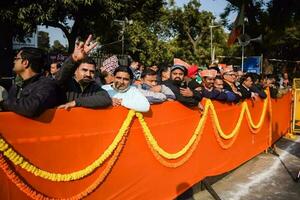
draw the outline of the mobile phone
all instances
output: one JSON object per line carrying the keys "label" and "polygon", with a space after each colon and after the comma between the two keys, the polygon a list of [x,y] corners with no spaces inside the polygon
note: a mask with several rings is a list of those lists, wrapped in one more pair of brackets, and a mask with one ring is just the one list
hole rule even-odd
{"label": "mobile phone", "polygon": [[181,81],[180,87],[183,88],[187,88],[187,84],[184,80],[182,83]]}

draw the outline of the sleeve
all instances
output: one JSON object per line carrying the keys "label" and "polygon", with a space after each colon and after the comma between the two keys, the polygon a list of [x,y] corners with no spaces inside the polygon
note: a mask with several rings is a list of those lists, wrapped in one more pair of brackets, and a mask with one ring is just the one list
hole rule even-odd
{"label": "sleeve", "polygon": [[112,103],[112,101],[109,95],[105,90],[100,87],[99,87],[97,92],[94,94],[90,96],[78,97],[80,98],[75,99],[76,105],[77,106],[85,107],[90,108],[101,108],[110,106]]}
{"label": "sleeve", "polygon": [[150,104],[149,102],[143,94],[136,88],[133,87],[123,96],[121,105],[127,108],[132,109],[139,112],[148,112],[150,108]]}
{"label": "sleeve", "polygon": [[145,90],[141,88],[138,88],[138,89],[146,98],[150,103],[159,103],[164,102],[167,98],[165,94],[158,92],[154,92],[149,90]]}
{"label": "sleeve", "polygon": [[175,100],[176,99],[175,95],[170,88],[164,85],[161,85],[162,89],[162,93],[166,96],[166,98],[170,99],[174,99]]}
{"label": "sleeve", "polygon": [[22,97],[18,99],[14,97],[15,98],[9,98],[3,102],[2,106],[4,110],[11,111],[16,113],[30,118],[39,116],[43,112],[47,109],[56,106],[60,103],[57,96],[59,95],[57,91],[58,90],[57,85],[56,87],[54,83],[52,84],[40,84],[40,86],[33,91],[31,91],[31,93],[27,95],[23,95]]}
{"label": "sleeve", "polygon": [[74,61],[71,56],[65,60],[60,69],[57,73],[55,77],[55,79],[60,87],[64,88],[68,80],[73,77],[74,74],[79,64],[79,63]]}

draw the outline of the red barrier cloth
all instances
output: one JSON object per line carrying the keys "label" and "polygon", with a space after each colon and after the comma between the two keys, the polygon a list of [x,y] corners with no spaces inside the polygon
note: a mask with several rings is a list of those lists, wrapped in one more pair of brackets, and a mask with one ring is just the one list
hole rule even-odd
{"label": "red barrier cloth", "polygon": [[[257,133],[250,132],[245,114],[239,132],[236,137],[228,140],[221,139],[216,133],[210,111],[200,140],[190,158],[181,166],[174,168],[167,167],[161,164],[155,157],[146,141],[141,125],[135,116],[128,133],[127,140],[119,157],[112,169],[102,184],[85,199],[115,199],[119,200],[130,199],[172,199],[206,177],[225,173],[235,168],[254,157],[267,148],[288,131],[291,113],[291,94],[287,94],[282,98],[275,100],[270,100],[271,104],[268,108],[264,123]],[[39,118],[34,120],[25,118],[10,112],[0,113],[0,132],[3,138],[19,153],[26,158],[34,165],[47,171],[59,173],[68,173],[83,169],[88,166],[101,155],[114,139],[127,115],[128,109],[116,108],[92,110],[93,109],[75,108],[70,111],[60,110],[49,110]],[[158,105],[152,105],[149,113],[143,114],[148,126],[159,145],[167,152],[176,153],[184,147],[192,136],[201,118],[199,111],[187,108],[176,102],[168,102]],[[38,177],[13,164],[6,158],[12,170],[16,172],[31,188],[49,197],[66,198],[81,192],[93,183],[103,171],[107,165],[107,161],[93,173],[79,180],[66,182],[55,182]],[[225,133],[230,133],[236,125],[243,104],[233,105],[217,102],[213,102],[222,128]],[[31,199],[23,192],[7,177],[3,170],[0,170],[0,200],[17,199]],[[256,102],[248,101],[248,106],[254,122],[258,122],[262,113],[263,101],[259,100]],[[183,158],[173,160],[163,159],[174,164]],[[229,145],[234,144],[225,150],[224,145]]]}

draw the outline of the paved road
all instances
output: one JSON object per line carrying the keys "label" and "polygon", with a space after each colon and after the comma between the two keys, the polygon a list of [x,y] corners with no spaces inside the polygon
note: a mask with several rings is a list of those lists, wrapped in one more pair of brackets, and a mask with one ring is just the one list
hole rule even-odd
{"label": "paved road", "polygon": [[[300,200],[300,182],[295,182],[292,177],[296,178],[297,174],[300,169],[300,136],[296,136],[293,140],[285,138],[280,139],[276,144],[276,150],[280,157],[278,157],[270,153],[262,153],[259,155],[225,176],[220,180],[213,184],[212,186],[222,200]],[[177,199],[192,200],[213,200],[213,198],[206,190],[202,191],[200,189],[200,184],[193,187],[193,191],[191,190],[186,193]],[[189,194],[193,193],[193,197]]]}

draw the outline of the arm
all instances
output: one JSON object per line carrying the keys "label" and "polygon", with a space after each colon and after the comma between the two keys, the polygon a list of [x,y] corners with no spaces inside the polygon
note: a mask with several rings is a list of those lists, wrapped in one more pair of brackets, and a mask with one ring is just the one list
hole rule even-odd
{"label": "arm", "polygon": [[149,90],[145,90],[139,87],[138,89],[147,99],[150,103],[159,103],[163,102],[167,99],[166,95],[160,92],[154,92]]}
{"label": "arm", "polygon": [[145,112],[149,111],[150,107],[150,104],[144,95],[136,88],[133,87],[129,89],[125,95],[123,96],[121,105],[127,108],[132,109],[139,112]]}
{"label": "arm", "polygon": [[94,108],[107,107],[111,105],[112,103],[112,101],[109,95],[106,91],[99,87],[98,91],[94,94],[90,96],[78,97],[80,98],[75,99],[76,106],[78,106],[90,108]]}
{"label": "arm", "polygon": [[2,106],[4,110],[11,111],[24,116],[29,117],[36,117],[38,116],[47,109],[55,106],[59,104],[60,103],[58,99],[60,94],[58,92],[58,88],[54,83],[50,84],[50,83],[43,84],[39,83],[39,84],[35,89],[31,90],[27,90],[27,92],[24,88],[22,96],[18,99],[13,97],[8,99],[3,102]]}
{"label": "arm", "polygon": [[162,88],[161,92],[169,99],[174,99],[175,101],[176,97],[175,95],[170,88],[164,85],[161,85]]}

